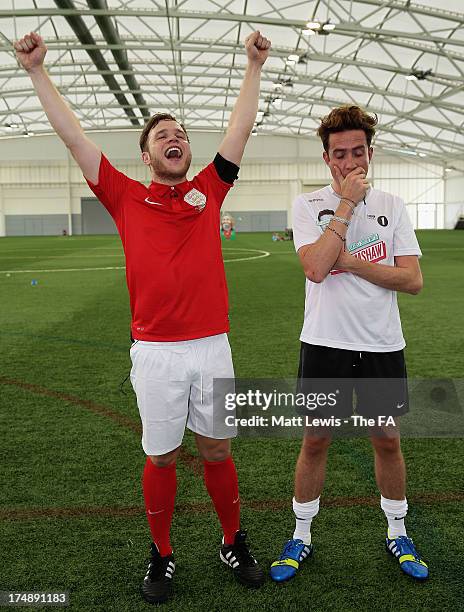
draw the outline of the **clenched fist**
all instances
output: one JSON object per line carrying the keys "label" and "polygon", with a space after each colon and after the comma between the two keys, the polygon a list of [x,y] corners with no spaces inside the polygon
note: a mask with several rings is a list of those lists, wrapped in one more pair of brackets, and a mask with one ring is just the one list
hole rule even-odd
{"label": "clenched fist", "polygon": [[369,183],[366,178],[366,173],[363,167],[358,167],[353,170],[344,177],[338,167],[334,165],[332,168],[333,176],[340,188],[340,195],[348,199],[357,204],[364,198],[369,187]]}
{"label": "clenched fist", "polygon": [[249,61],[255,62],[261,65],[264,64],[269,54],[269,50],[271,46],[271,41],[266,38],[257,30],[248,36],[245,41],[245,46]]}
{"label": "clenched fist", "polygon": [[32,32],[14,43],[14,47],[18,61],[24,69],[28,72],[34,71],[34,69],[39,68],[43,65],[44,60],[47,50],[42,38],[36,32]]}

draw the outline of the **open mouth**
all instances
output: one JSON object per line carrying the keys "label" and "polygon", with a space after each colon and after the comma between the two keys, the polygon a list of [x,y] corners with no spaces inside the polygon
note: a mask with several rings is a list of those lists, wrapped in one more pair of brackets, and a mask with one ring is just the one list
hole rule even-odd
{"label": "open mouth", "polygon": [[182,156],[182,151],[179,147],[175,146],[168,148],[165,153],[165,157],[168,159],[180,159]]}

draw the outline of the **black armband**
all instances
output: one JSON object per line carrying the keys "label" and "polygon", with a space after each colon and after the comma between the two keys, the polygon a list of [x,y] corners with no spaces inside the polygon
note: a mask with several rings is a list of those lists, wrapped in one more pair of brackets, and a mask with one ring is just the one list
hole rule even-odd
{"label": "black armband", "polygon": [[239,166],[227,160],[218,153],[217,153],[213,161],[217,173],[221,180],[232,185],[237,178],[238,178]]}

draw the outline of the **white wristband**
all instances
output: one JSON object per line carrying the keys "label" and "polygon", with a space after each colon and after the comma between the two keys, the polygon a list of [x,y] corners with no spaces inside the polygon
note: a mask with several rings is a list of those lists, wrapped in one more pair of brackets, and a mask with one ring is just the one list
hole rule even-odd
{"label": "white wristband", "polygon": [[332,219],[337,221],[343,224],[348,227],[350,225],[350,221],[342,217],[334,215],[332,218]]}

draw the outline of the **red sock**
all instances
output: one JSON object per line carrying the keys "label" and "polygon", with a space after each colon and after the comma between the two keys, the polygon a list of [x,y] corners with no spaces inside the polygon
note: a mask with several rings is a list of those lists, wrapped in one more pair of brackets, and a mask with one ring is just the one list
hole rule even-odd
{"label": "red sock", "polygon": [[172,549],[170,541],[170,530],[175,501],[176,489],[176,464],[174,463],[164,467],[155,466],[149,457],[147,457],[143,473],[143,492],[147,517],[153,541],[157,546],[161,556],[165,556],[172,553]]}
{"label": "red sock", "polygon": [[212,500],[223,529],[224,535],[224,543],[229,545],[234,543],[235,535],[240,527],[240,507],[237,472],[232,457],[229,455],[225,461],[212,462],[204,460],[204,478],[207,490]]}

